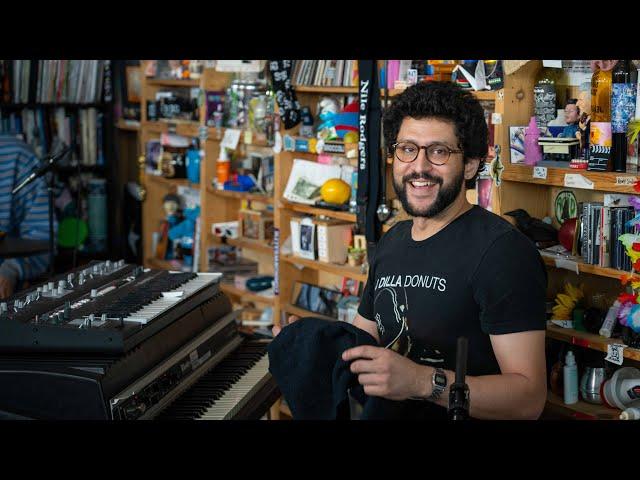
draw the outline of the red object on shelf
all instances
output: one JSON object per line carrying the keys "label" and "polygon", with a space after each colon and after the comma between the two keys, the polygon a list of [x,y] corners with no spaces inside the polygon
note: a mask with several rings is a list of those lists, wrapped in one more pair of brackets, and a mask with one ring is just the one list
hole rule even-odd
{"label": "red object on shelf", "polygon": [[589,343],[588,341],[584,339],[580,339],[575,337],[572,337],[571,342],[573,344],[579,346],[588,348],[589,347]]}

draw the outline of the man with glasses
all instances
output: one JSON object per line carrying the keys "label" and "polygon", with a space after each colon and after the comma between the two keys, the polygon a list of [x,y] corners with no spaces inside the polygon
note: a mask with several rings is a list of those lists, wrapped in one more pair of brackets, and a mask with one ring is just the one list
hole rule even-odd
{"label": "man with glasses", "polygon": [[464,335],[468,340],[467,384],[470,392],[470,416],[479,419],[536,419],[541,414],[546,400],[546,368],[544,356],[546,272],[540,256],[529,239],[500,217],[467,202],[466,189],[475,188],[476,178],[488,151],[488,131],[482,107],[472,94],[449,82],[426,82],[410,87],[397,97],[384,114],[383,129],[389,156],[393,157],[393,183],[396,194],[412,220],[399,222],[381,238],[370,266],[368,279],[354,324],[376,338],[380,346],[360,346],[346,350],[342,355],[363,386],[366,394],[397,402],[396,415],[402,418],[446,418],[450,385],[454,382],[457,338]]}

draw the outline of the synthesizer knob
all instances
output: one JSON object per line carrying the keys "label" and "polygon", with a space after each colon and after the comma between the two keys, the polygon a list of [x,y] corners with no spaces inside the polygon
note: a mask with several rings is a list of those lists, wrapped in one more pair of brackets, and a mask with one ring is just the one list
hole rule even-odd
{"label": "synthesizer knob", "polygon": [[57,313],[56,316],[56,324],[62,324],[63,322],[63,314],[61,313]]}
{"label": "synthesizer knob", "polygon": [[57,294],[59,295],[63,295],[65,290],[64,289],[62,285],[59,285],[57,290]]}
{"label": "synthesizer knob", "polygon": [[97,296],[97,289],[92,289],[90,294],[91,298],[96,298]]}
{"label": "synthesizer knob", "polygon": [[73,289],[73,285],[72,282],[74,278],[74,274],[72,273],[71,273],[67,275],[67,282]]}
{"label": "synthesizer knob", "polygon": [[6,313],[8,311],[8,307],[6,302],[2,302],[1,304],[0,302],[0,314]]}
{"label": "synthesizer knob", "polygon": [[79,285],[83,285],[85,282],[85,277],[83,273],[81,272],[78,277],[78,283]]}
{"label": "synthesizer knob", "polygon": [[105,263],[105,268],[107,271],[111,270],[112,266],[112,262],[109,260],[108,259]]}
{"label": "synthesizer knob", "polygon": [[101,320],[103,323],[107,321],[107,314],[105,313],[104,312],[101,316]]}
{"label": "synthesizer knob", "polygon": [[88,322],[88,326],[91,327],[93,322],[95,321],[95,316],[93,313],[89,315]]}
{"label": "synthesizer knob", "polygon": [[65,289],[66,287],[66,281],[64,280],[60,280],[58,284],[58,288],[61,288]]}
{"label": "synthesizer knob", "polygon": [[53,291],[55,287],[55,282],[48,282],[48,290]]}

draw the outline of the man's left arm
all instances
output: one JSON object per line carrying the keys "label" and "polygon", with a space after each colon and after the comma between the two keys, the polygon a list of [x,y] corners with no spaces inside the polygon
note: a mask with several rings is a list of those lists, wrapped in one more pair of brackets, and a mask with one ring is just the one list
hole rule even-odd
{"label": "man's left arm", "polygon": [[[469,388],[470,407],[469,412],[471,417],[479,419],[537,419],[543,410],[546,399],[546,368],[544,352],[545,338],[545,331],[529,331],[502,335],[492,335],[491,340],[494,352],[502,374],[481,376],[466,376],[465,381]],[[427,398],[432,394],[433,389],[431,380],[435,369],[429,366],[420,365],[393,351],[379,347],[363,346],[345,351],[342,359],[352,361],[351,370],[356,373],[367,395],[378,396],[394,400],[405,400],[412,397]],[[432,402],[448,408],[449,387],[455,380],[455,372],[446,369],[447,387],[438,399]]]}

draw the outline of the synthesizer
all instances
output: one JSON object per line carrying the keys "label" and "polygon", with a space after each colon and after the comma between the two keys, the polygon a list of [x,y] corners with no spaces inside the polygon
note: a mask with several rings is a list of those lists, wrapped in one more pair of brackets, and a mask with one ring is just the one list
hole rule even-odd
{"label": "synthesizer", "polygon": [[[60,419],[148,419],[157,417],[166,407],[173,404],[203,377],[214,375],[217,366],[230,355],[242,355],[243,349],[256,349],[254,344],[240,336],[230,301],[219,288],[220,273],[189,273],[147,269],[120,261],[95,262],[19,293],[0,304],[0,412],[27,418]],[[237,402],[220,418],[248,418],[246,406],[255,406],[253,413],[265,410],[278,391],[269,374],[260,375],[262,364],[257,360],[244,367],[234,363],[242,372],[223,384],[231,397],[221,399],[226,406],[232,396]],[[246,390],[246,382],[254,382],[253,389]],[[230,372],[227,364],[219,372]],[[257,407],[253,397],[262,399]],[[206,402],[213,405],[218,397]]]}

